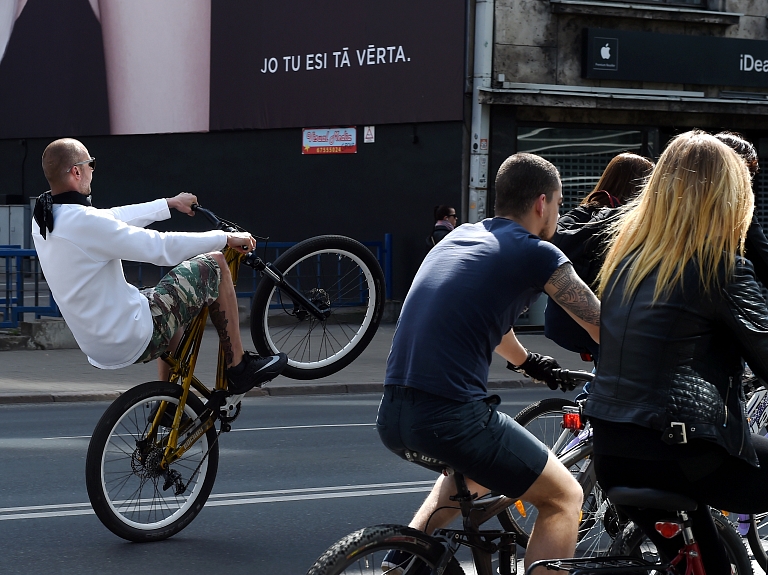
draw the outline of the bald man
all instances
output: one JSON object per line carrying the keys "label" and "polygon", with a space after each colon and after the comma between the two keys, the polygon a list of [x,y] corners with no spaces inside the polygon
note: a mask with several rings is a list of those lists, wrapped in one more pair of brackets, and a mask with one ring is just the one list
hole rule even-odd
{"label": "bald man", "polygon": [[[42,157],[43,170],[51,189],[37,199],[34,213],[33,238],[40,262],[52,293],[78,344],[93,365],[105,369],[115,369],[157,358],[177,344],[184,328],[206,304],[224,350],[230,393],[241,394],[276,377],[288,362],[284,353],[264,358],[243,349],[238,322],[237,298],[229,269],[221,249],[226,245],[244,254],[256,247],[251,234],[214,231],[200,233],[170,232],[163,233],[145,228],[150,223],[170,218],[170,207],[192,217],[196,196],[186,193],[150,202],[107,209],[95,209],[90,202],[91,186],[96,161],[81,142],[68,138],[56,140],[47,146]],[[175,267],[153,288],[140,291],[125,280],[121,259]],[[169,372],[167,364],[160,359],[158,368],[161,379],[167,380]]]}

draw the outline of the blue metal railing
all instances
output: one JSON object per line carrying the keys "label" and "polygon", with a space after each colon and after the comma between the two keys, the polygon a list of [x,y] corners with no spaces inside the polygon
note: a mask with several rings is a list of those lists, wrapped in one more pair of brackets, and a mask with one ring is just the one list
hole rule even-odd
{"label": "blue metal railing", "polygon": [[[52,296],[48,292],[47,305],[41,305],[41,282],[42,274],[37,257],[36,251],[32,249],[22,249],[18,246],[0,246],[0,258],[4,259],[4,264],[0,271],[3,281],[3,297],[0,297],[0,312],[2,316],[0,323],[0,328],[17,328],[25,313],[34,313],[36,318],[43,316],[61,316],[58,308]],[[48,291],[46,286],[44,291]]]}

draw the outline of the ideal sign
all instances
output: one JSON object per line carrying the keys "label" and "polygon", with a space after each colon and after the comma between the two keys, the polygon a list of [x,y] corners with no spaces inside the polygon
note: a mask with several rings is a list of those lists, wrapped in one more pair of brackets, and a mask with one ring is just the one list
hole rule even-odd
{"label": "ideal sign", "polygon": [[739,62],[739,70],[749,72],[753,71],[758,72],[768,72],[768,59],[765,60],[757,59],[750,54],[741,54]]}
{"label": "ideal sign", "polygon": [[584,31],[582,75],[587,78],[686,84],[758,87],[768,87],[768,41],[751,40],[705,36],[674,35],[632,31],[589,28]]}

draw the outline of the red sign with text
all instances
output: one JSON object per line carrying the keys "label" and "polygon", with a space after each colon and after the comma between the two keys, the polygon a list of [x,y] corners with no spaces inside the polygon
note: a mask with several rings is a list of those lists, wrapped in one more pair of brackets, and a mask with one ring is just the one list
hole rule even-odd
{"label": "red sign with text", "polygon": [[317,128],[303,129],[302,134],[302,154],[306,155],[329,154],[353,154],[357,152],[356,133],[356,127],[345,127],[343,128]]}

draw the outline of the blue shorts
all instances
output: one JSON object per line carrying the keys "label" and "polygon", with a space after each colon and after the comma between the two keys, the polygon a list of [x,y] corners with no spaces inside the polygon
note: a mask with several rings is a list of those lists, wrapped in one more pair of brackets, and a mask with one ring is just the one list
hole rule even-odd
{"label": "blue shorts", "polygon": [[454,401],[409,387],[397,386],[386,386],[377,417],[377,429],[384,446],[405,459],[404,450],[410,450],[441,460],[457,471],[492,491],[516,498],[525,493],[542,473],[548,459],[548,451],[545,445],[506,414],[497,411],[498,397],[465,403]]}

